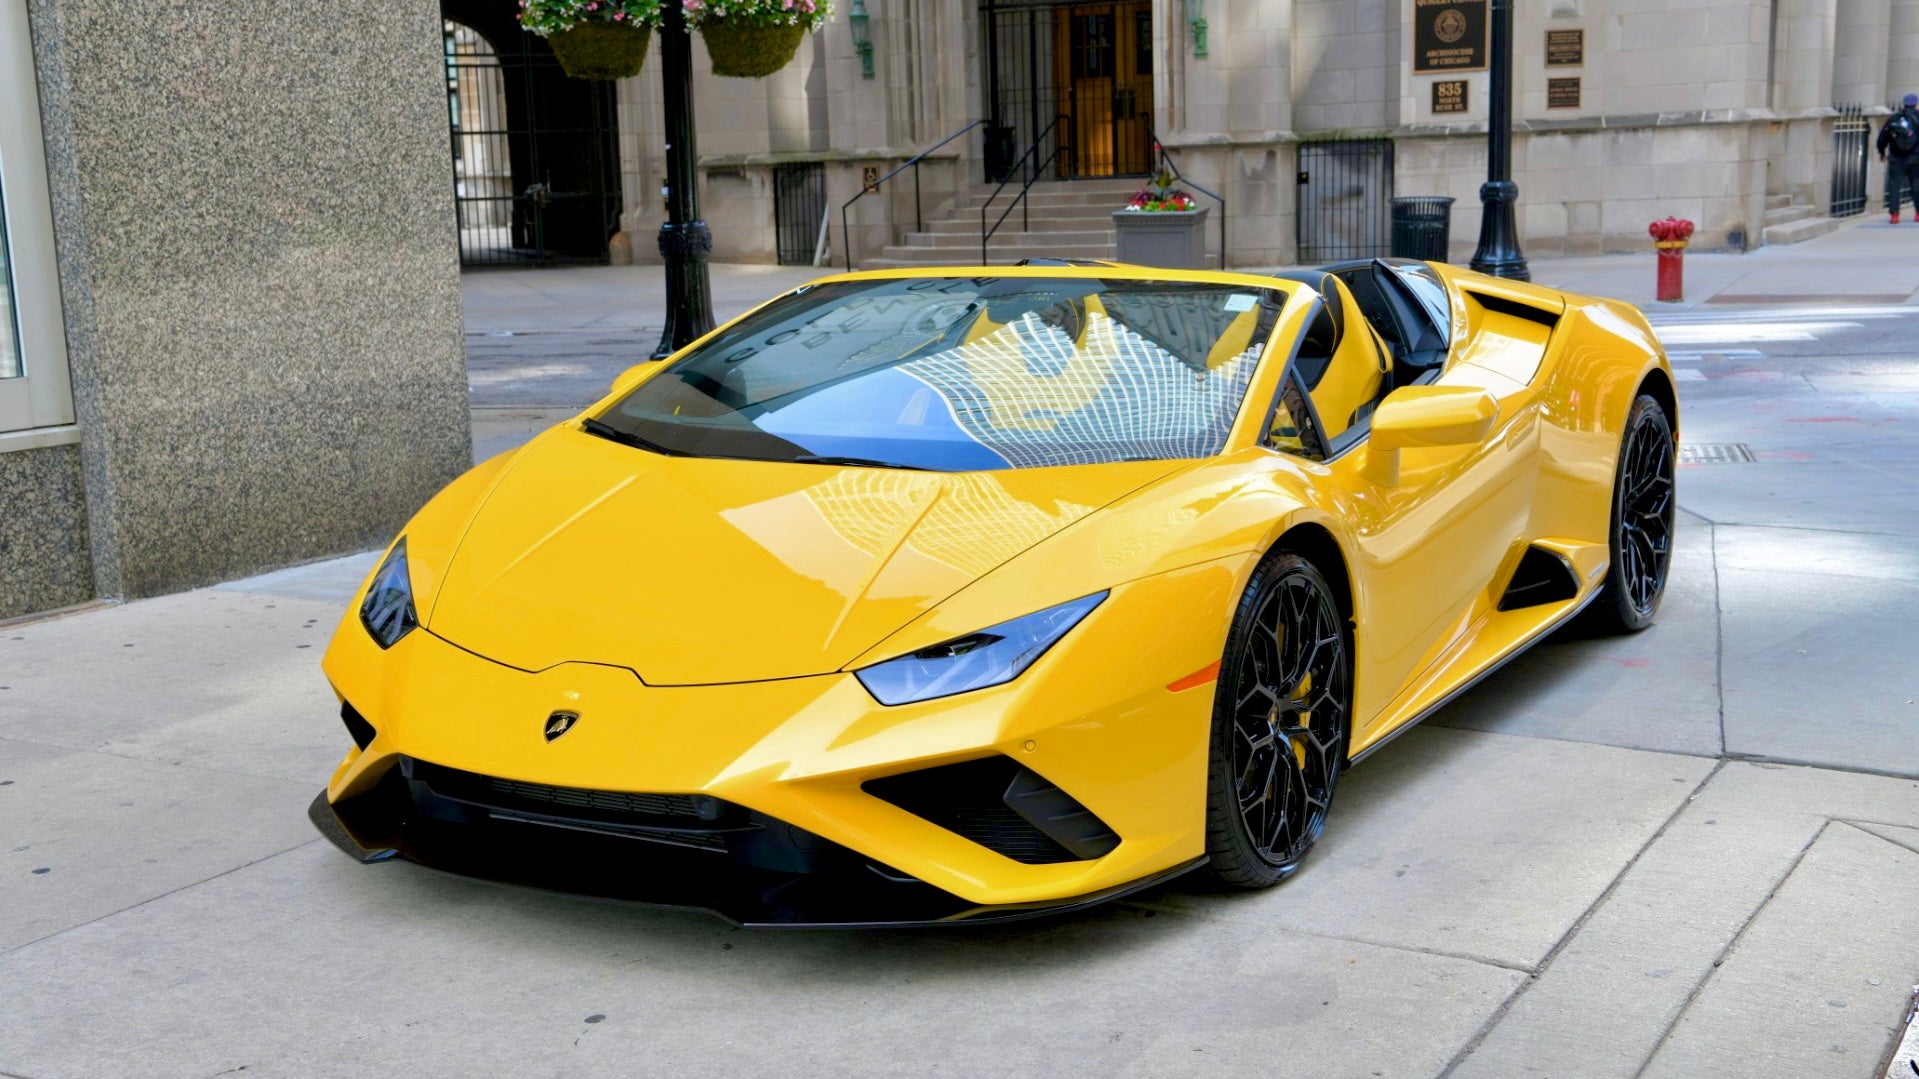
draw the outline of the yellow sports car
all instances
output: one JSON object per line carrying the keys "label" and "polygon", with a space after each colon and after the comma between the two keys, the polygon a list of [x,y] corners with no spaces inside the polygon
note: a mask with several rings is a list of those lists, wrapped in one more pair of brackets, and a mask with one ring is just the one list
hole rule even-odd
{"label": "yellow sports car", "polygon": [[832,276],[779,297],[660,363],[632,368],[589,410],[454,481],[405,527],[342,620],[323,663],[354,743],[311,812],[323,833],[363,862],[398,857],[477,877],[712,911],[759,925],[935,922],[1028,916],[1097,902],[1200,867],[1233,886],[1268,887],[1294,871],[1320,835],[1342,771],[1578,612],[1618,632],[1651,622],[1669,571],[1674,514],[1675,384],[1661,348],[1633,307],[1421,263],[1379,260],[1269,276],[1073,263]]}

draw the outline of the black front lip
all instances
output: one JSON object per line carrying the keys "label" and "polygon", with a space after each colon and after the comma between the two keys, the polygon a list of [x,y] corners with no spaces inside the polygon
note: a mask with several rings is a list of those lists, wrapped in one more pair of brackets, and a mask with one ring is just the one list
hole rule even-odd
{"label": "black front lip", "polygon": [[417,817],[397,784],[383,783],[372,792],[334,806],[322,790],[309,806],[309,818],[324,837],[363,865],[400,858],[428,868],[491,883],[658,908],[702,911],[744,928],[820,928],[921,927],[1004,923],[1069,913],[1105,903],[1184,874],[1204,861],[1203,857],[1126,884],[1086,895],[1036,903],[981,905],[865,862],[850,862],[830,872],[803,874],[771,872],[733,864],[712,854],[602,833],[587,833],[508,818],[479,824],[451,824]]}

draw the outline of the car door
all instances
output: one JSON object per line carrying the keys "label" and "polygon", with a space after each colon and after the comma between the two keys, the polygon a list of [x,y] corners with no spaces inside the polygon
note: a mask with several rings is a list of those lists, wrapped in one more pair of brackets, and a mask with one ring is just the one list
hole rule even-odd
{"label": "car door", "polygon": [[[1508,339],[1500,337],[1489,347],[1469,338],[1431,385],[1488,394],[1498,409],[1486,435],[1471,444],[1404,450],[1396,481],[1386,484],[1369,475],[1366,466],[1371,409],[1359,423],[1339,426],[1357,369],[1380,364],[1373,348],[1382,346],[1361,316],[1334,347],[1318,380],[1311,330],[1286,377],[1271,446],[1321,461],[1347,506],[1359,564],[1355,568],[1358,666],[1352,747],[1356,753],[1385,733],[1380,721],[1444,656],[1470,643],[1473,618],[1485,610],[1494,579],[1520,542],[1529,512],[1537,454],[1536,408],[1529,385],[1500,369]],[[1328,303],[1358,310],[1344,286],[1328,286]],[[1392,391],[1390,364],[1375,389],[1382,402]]]}

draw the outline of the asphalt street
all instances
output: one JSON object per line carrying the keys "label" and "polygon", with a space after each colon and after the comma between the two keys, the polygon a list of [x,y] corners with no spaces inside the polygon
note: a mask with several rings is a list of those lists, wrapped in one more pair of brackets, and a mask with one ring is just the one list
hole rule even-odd
{"label": "asphalt street", "polygon": [[[313,835],[303,810],[347,744],[315,661],[371,556],[325,562],[201,591],[0,628],[0,1076],[882,1076],[1637,1077],[1883,1077],[1919,977],[1919,618],[1919,306],[1822,304],[1669,308],[1653,313],[1681,377],[1681,533],[1673,582],[1657,626],[1629,639],[1552,638],[1353,771],[1341,788],[1324,841],[1295,879],[1268,893],[1226,895],[1188,879],[1082,915],[1009,927],[933,932],[743,932],[706,918],[491,887],[402,865],[356,866]],[[478,326],[502,345],[472,349],[476,442],[496,449],[580,406],[651,340],[640,315],[613,326]],[[501,296],[522,284],[502,278],[477,285]]]}

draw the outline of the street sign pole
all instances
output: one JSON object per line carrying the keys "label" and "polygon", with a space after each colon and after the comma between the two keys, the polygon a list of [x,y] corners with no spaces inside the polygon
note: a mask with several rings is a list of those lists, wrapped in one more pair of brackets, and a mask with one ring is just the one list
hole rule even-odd
{"label": "street sign pole", "polygon": [[1513,0],[1490,0],[1490,104],[1488,181],[1481,186],[1482,220],[1478,246],[1470,264],[1474,271],[1521,280],[1530,280],[1530,272],[1518,241],[1515,212],[1518,188],[1511,178]]}
{"label": "street sign pole", "polygon": [[712,329],[714,325],[707,260],[712,248],[711,232],[699,213],[696,139],[694,125],[690,37],[681,3],[662,4],[661,58],[666,145],[667,183],[665,193],[667,220],[661,227],[658,243],[665,266],[666,316],[662,336],[651,358],[663,359]]}

